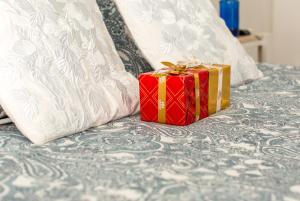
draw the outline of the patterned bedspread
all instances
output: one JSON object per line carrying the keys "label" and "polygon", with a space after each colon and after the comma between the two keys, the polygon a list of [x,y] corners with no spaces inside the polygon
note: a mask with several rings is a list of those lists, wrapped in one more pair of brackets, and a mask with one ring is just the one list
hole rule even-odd
{"label": "patterned bedspread", "polygon": [[259,201],[270,200],[278,201],[282,200],[289,201],[300,200],[300,67],[264,65],[259,67],[264,71],[265,75],[263,79],[241,87],[233,89],[232,97],[233,101],[231,108],[212,117],[187,127],[177,127],[140,122],[138,116],[123,119],[82,133],[58,140],[43,146],[37,146],[32,144],[12,125],[0,127],[0,200],[34,201],[39,200],[48,201],[56,200],[71,201],[82,200],[86,201],[103,200],[146,200],[150,201],[159,200],[187,200],[191,201],[200,200],[226,200],[230,201],[255,200]]}

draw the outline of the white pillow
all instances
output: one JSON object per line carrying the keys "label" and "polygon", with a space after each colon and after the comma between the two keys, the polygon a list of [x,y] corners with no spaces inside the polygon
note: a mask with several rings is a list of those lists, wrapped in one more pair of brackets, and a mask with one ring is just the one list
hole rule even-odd
{"label": "white pillow", "polygon": [[130,74],[126,72],[103,22],[101,15],[95,0],[38,0],[14,0],[4,1],[0,0],[0,9],[0,104],[23,134],[33,142],[39,144],[109,122],[109,121],[135,113],[139,110],[138,81]]}
{"label": "white pillow", "polygon": [[221,19],[217,14],[210,0],[157,0],[153,1],[145,0],[114,0],[127,25],[134,39],[144,55],[151,65],[157,69],[161,68],[160,62],[167,60],[174,62],[193,57],[195,57],[206,63],[223,63],[232,65],[232,85],[244,83],[245,81],[259,78],[263,75],[258,69],[252,58],[250,58],[236,38],[234,38]]}

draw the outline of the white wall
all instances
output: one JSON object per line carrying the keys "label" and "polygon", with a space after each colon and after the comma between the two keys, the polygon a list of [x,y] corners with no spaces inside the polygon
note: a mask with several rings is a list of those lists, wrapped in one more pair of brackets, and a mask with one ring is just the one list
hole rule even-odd
{"label": "white wall", "polygon": [[[240,27],[254,30],[257,32],[271,32],[272,28],[272,0],[240,0]],[[212,0],[213,3],[216,7],[218,11],[219,9],[219,0]]]}
{"label": "white wall", "polygon": [[[253,32],[265,35],[266,44],[263,50],[264,56],[263,54],[264,61],[270,62],[272,57],[270,49],[270,45],[271,43],[270,38],[270,34],[272,31],[272,20],[273,22],[272,15],[273,15],[272,6],[273,0],[240,0],[240,28],[244,29],[248,29]],[[246,50],[258,63],[258,49],[255,47],[249,48],[249,46]],[[211,0],[215,6],[218,11],[219,9],[219,0]]]}
{"label": "white wall", "polygon": [[300,65],[300,11],[299,13],[300,5],[300,0],[273,0],[273,22],[272,24],[273,30],[271,47],[272,53],[272,62],[275,63],[287,64]]}
{"label": "white wall", "polygon": [[[299,13],[300,5],[300,0],[240,0],[241,6],[241,20],[240,24],[241,28],[245,28],[253,30],[253,32],[267,34],[266,39],[265,53],[264,57],[266,62],[273,63],[300,65],[300,11]],[[212,0],[218,9],[219,0]],[[255,57],[255,50],[250,50],[247,51]]]}

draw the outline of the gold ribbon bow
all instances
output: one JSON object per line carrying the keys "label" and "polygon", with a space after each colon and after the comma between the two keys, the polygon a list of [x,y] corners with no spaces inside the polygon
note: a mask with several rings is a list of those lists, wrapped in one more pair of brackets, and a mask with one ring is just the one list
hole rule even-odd
{"label": "gold ribbon bow", "polygon": [[169,68],[167,68],[168,72],[168,74],[174,75],[178,75],[186,73],[187,69],[187,65],[182,64],[178,64],[176,65],[170,62],[165,61],[160,63],[164,65]]}
{"label": "gold ribbon bow", "polygon": [[[170,62],[165,61],[161,63],[168,68],[164,69],[161,70],[167,70],[163,72],[159,71],[154,73],[154,75],[159,77],[158,92],[158,122],[161,123],[166,123],[166,96],[167,88],[166,83],[167,79],[166,79],[168,75],[176,75],[187,74],[188,67],[184,64],[179,63],[176,65]],[[199,75],[198,73],[194,73],[195,85],[196,106],[196,112],[195,117],[196,115],[196,120],[197,122],[200,118],[200,86]]]}

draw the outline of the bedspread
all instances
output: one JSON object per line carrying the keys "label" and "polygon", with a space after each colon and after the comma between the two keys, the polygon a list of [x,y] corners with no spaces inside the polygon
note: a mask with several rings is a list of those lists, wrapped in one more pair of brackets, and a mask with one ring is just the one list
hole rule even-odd
{"label": "bedspread", "polygon": [[60,200],[68,201],[83,200],[171,200],[226,200],[230,201],[255,200],[282,200],[287,201],[300,200],[300,67],[286,66],[279,66],[264,64],[259,67],[266,74],[263,79],[232,89],[232,107],[212,117],[186,127],[178,127],[141,122],[138,116],[122,119],[88,131],[58,140],[43,146],[33,145],[21,135],[14,125],[0,126],[0,200],[41,200],[45,201]]}

